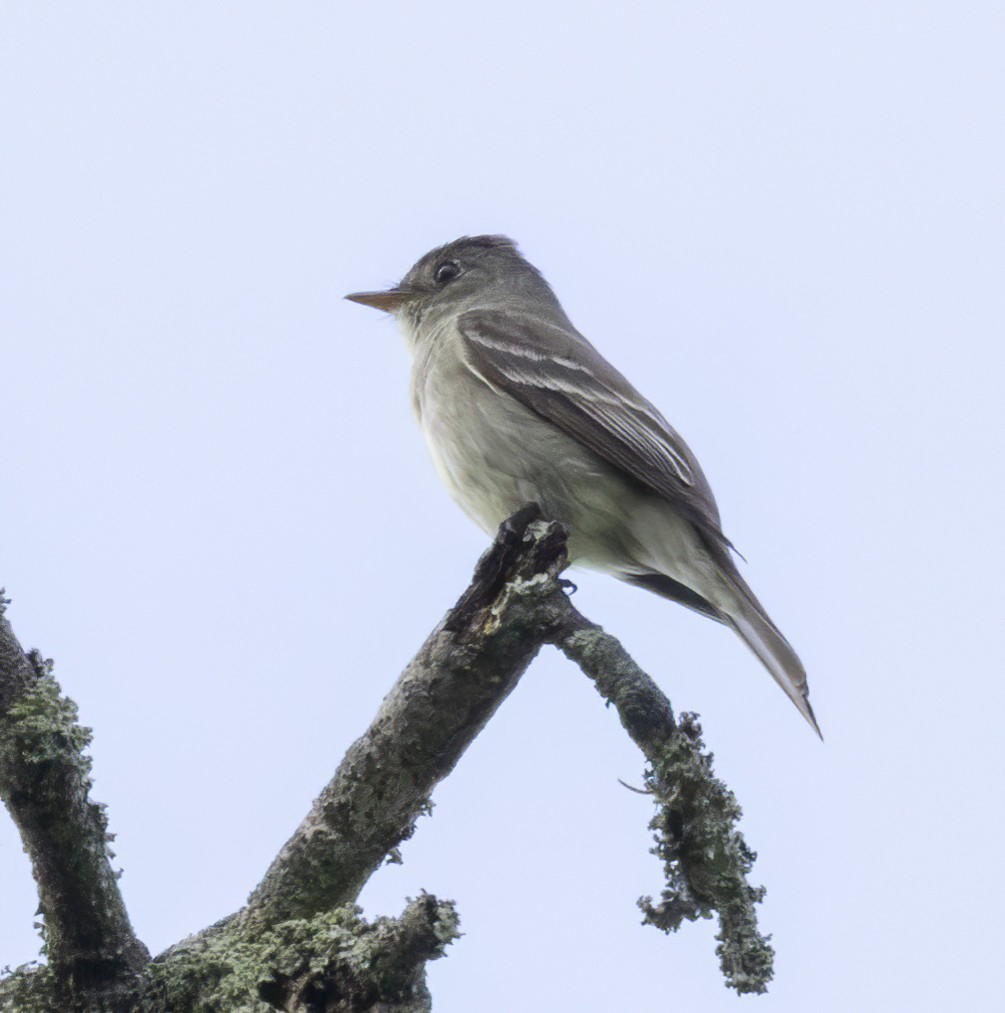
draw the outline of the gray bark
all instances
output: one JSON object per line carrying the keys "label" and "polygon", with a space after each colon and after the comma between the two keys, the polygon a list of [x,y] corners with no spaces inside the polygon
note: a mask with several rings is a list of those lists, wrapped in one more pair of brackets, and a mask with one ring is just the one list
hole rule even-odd
{"label": "gray bark", "polygon": [[287,842],[252,895],[241,919],[270,921],[309,916],[318,911],[354,900],[372,873],[401,842],[411,835],[416,818],[428,807],[432,788],[451,772],[460,757],[513,688],[544,642],[540,618],[565,563],[563,534],[559,526],[518,518],[504,525],[494,545],[479,563],[472,585],[429,638],[384,700],[370,729],[350,747],[336,772],[293,837]]}
{"label": "gray bark", "polygon": [[668,699],[618,642],[568,604],[554,628],[550,639],[593,680],[599,693],[617,709],[623,726],[649,762],[645,780],[658,805],[650,825],[655,837],[655,852],[664,863],[665,885],[658,905],[647,896],[638,902],[647,922],[667,932],[676,931],[684,921],[719,916],[718,952],[725,982],[740,993],[764,993],[773,975],[773,949],[758,929],[755,905],[763,899],[765,889],[749,885],[747,878],[756,857],[735,826],[743,814],[732,792],[713,774],[711,754],[704,752],[697,716],[686,712],[676,722]]}
{"label": "gray bark", "polygon": [[131,978],[150,960],[146,948],[134,935],[110,860],[109,837],[104,809],[88,799],[90,762],[84,753],[90,733],[78,725],[75,705],[61,695],[47,663],[36,652],[24,653],[2,611],[4,603],[0,597],[0,794],[14,820],[31,863],[38,890],[48,958],[60,988],[69,985],[84,996]]}
{"label": "gray bark", "polygon": [[447,776],[545,643],[556,643],[595,683],[650,762],[646,780],[657,804],[652,825],[667,877],[660,904],[642,900],[646,920],[669,932],[685,920],[719,913],[722,962],[728,984],[740,991],[762,991],[771,974],[771,951],[757,930],[753,904],[761,895],[745,881],[753,856],[734,827],[740,811],[728,789],[715,779],[692,718],[675,721],[669,702],[612,637],[582,617],[564,594],[565,531],[530,505],[506,522],[476,569],[472,584],[430,637],[389,693],[369,729],[350,747],[334,775],[240,911],[151,959],[133,934],[108,859],[103,809],[88,799],[87,730],[77,725],[74,704],[62,697],[47,665],[23,653],[5,619],[0,630],[0,786],[30,855],[46,918],[48,966],[19,970],[0,984],[0,1010],[159,1010],[418,1011],[431,1007],[423,970],[458,934],[454,906],[426,894],[409,902],[401,916],[365,923],[354,903],[365,882],[412,832],[437,783]]}

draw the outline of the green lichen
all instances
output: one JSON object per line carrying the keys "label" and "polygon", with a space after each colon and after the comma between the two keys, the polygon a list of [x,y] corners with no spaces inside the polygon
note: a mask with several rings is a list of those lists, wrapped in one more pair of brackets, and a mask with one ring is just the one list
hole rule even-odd
{"label": "green lichen", "polygon": [[765,888],[750,886],[746,878],[757,858],[736,827],[743,813],[733,793],[712,773],[712,754],[703,752],[701,729],[694,714],[681,714],[677,733],[666,743],[656,763],[645,773],[646,784],[657,800],[657,810],[650,824],[655,842],[652,851],[664,864],[665,885],[658,904],[647,896],[638,901],[646,922],[668,933],[677,930],[685,919],[691,921],[718,916],[720,928],[716,950],[727,985],[740,993],[764,993],[773,975],[773,950],[768,937],[759,933],[755,905],[764,898]]}
{"label": "green lichen", "polygon": [[54,977],[48,967],[34,962],[17,967],[11,972],[5,967],[4,972],[9,974],[0,981],[0,1012],[5,1013],[52,1013],[54,1008],[53,999],[56,989]]}
{"label": "green lichen", "polygon": [[442,956],[447,945],[458,936],[458,920],[452,904],[425,895],[411,902],[400,919],[380,918],[368,924],[356,906],[347,906],[306,919],[289,920],[245,940],[224,928],[178,945],[149,967],[149,986],[138,1009],[146,1013],[179,1009],[200,1013],[231,1009],[256,1013],[283,1008],[318,1008],[354,1011],[376,1008],[415,1010],[429,1008],[424,981],[424,962]]}
{"label": "green lichen", "polygon": [[37,677],[8,711],[7,722],[10,730],[7,735],[16,740],[19,764],[42,765],[74,755],[78,757],[78,768],[85,779],[90,772],[91,760],[84,754],[92,739],[91,729],[78,724],[78,710],[74,701],[62,695],[58,684],[52,674],[53,664],[52,659],[43,659],[38,651],[30,651],[27,656]]}
{"label": "green lichen", "polygon": [[[306,919],[291,920],[245,937],[231,919],[171,948],[146,968],[128,992],[102,996],[96,1004],[81,996],[81,1008],[127,1013],[272,1013],[276,1010],[343,1010],[348,1013],[379,1009],[388,1013],[417,1013],[431,1008],[424,972],[426,961],[443,956],[447,946],[460,935],[454,905],[424,893],[410,902],[399,918],[382,917],[367,923],[358,907],[347,906]],[[25,965],[0,982],[1,1013],[49,1013],[66,1008],[57,998],[57,984],[47,966]]]}

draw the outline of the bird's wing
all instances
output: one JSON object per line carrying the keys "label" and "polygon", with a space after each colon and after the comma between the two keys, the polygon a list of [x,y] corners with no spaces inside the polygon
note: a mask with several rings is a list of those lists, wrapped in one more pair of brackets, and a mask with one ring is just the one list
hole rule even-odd
{"label": "bird's wing", "polygon": [[506,393],[666,500],[720,545],[730,546],[721,529],[718,511],[709,486],[692,452],[659,412],[577,332],[562,326],[509,311],[475,310],[462,314],[458,321],[469,366],[489,385]]}

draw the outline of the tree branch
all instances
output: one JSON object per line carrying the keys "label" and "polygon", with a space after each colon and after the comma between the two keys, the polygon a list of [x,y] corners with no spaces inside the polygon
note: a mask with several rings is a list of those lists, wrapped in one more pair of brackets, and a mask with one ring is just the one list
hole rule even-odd
{"label": "tree branch", "polygon": [[37,883],[49,965],[61,996],[76,996],[112,982],[131,979],[149,960],[147,950],[134,934],[110,863],[109,838],[104,808],[88,799],[90,760],[85,754],[91,733],[77,724],[76,705],[61,695],[48,663],[36,652],[24,653],[2,611],[7,602],[0,596],[0,793],[18,828]]}
{"label": "tree branch", "polygon": [[304,916],[353,901],[371,875],[389,853],[412,834],[416,818],[428,808],[433,787],[446,776],[516,684],[546,638],[542,605],[558,587],[556,578],[566,564],[564,528],[542,520],[537,506],[525,508],[504,524],[492,548],[480,559],[471,586],[432,634],[384,700],[369,730],[348,749],[336,772],[297,831],[284,846],[239,917],[246,922],[270,922]]}
{"label": "tree branch", "polygon": [[243,1013],[268,1013],[277,1009],[294,1013],[427,1013],[432,1004],[425,983],[425,963],[442,956],[447,946],[459,935],[457,915],[452,904],[426,894],[411,900],[398,918],[381,917],[368,924],[353,904],[318,913],[311,918],[288,920],[247,933],[229,919],[171,947],[149,966],[143,989],[129,1013],[162,1013],[166,1010],[239,1010]]}
{"label": "tree branch", "polygon": [[599,693],[618,710],[622,725],[650,763],[645,779],[657,802],[657,812],[650,824],[657,842],[653,850],[664,862],[666,882],[659,905],[647,897],[639,901],[647,922],[667,932],[676,931],[683,921],[719,916],[718,952],[726,983],[741,993],[762,993],[773,976],[773,949],[758,929],[755,905],[764,897],[764,887],[751,887],[746,880],[756,856],[735,826],[743,814],[732,792],[713,774],[712,755],[702,752],[701,730],[694,714],[682,714],[680,722],[675,722],[670,701],[613,636],[584,618],[564,596],[550,639],[592,679]]}
{"label": "tree branch", "polygon": [[[730,791],[715,778],[692,715],[675,722],[669,701],[618,643],[574,609],[558,577],[566,563],[565,530],[530,504],[503,525],[491,549],[481,558],[470,586],[432,634],[388,694],[368,731],[350,747],[332,778],[240,912],[173,946],[152,963],[131,929],[108,860],[103,809],[88,800],[87,733],[37,654],[26,657],[0,615],[0,789],[22,833],[33,864],[46,917],[50,968],[0,981],[0,1008],[13,996],[16,1010],[49,1010],[62,982],[69,982],[78,1008],[156,1011],[189,1008],[282,1009],[298,1013],[379,1008],[404,1013],[429,1009],[423,969],[458,933],[453,905],[423,894],[399,918],[365,923],[353,903],[368,878],[412,832],[437,783],[445,778],[518,681],[543,643],[554,643],[592,679],[650,763],[647,782],[657,801],[655,853],[664,860],[667,882],[660,902],[640,901],[647,921],[669,932],[686,920],[719,914],[722,968],[737,991],[762,991],[771,976],[771,948],[757,930],[754,906],[764,892],[745,882],[754,856],[734,827],[741,813]],[[86,1006],[81,991],[93,985],[104,997]],[[131,975],[133,991],[123,1006]]]}

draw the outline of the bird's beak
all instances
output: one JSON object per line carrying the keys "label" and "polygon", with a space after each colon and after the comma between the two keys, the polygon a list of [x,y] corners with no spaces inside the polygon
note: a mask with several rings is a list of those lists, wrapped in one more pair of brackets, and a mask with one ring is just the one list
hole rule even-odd
{"label": "bird's beak", "polygon": [[385,291],[352,293],[345,296],[346,299],[390,313],[396,312],[416,294],[408,289],[395,287]]}

